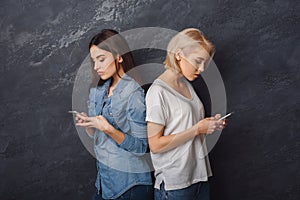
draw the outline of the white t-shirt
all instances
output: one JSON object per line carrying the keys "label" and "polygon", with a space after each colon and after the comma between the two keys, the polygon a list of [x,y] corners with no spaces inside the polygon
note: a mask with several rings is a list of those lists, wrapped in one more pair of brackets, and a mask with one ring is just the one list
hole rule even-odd
{"label": "white t-shirt", "polygon": [[[207,181],[209,176],[212,176],[211,168],[207,154],[205,136],[198,136],[193,139],[186,142],[177,147],[166,152],[154,154],[150,153],[155,171],[155,188],[159,189],[162,181],[164,181],[166,190],[175,190],[185,188],[195,183],[202,181]],[[193,98],[189,99],[182,95],[160,79],[156,79],[148,90],[146,97],[146,106],[147,108],[146,121],[164,125],[164,135],[176,134],[185,130],[191,127],[204,118],[204,108],[202,103],[198,97],[190,83],[184,78],[183,78]]]}

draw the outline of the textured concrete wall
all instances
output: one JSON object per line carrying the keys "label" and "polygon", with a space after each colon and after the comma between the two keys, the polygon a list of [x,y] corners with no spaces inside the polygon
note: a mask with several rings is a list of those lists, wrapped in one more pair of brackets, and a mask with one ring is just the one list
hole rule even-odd
{"label": "textured concrete wall", "polygon": [[[0,85],[1,89],[0,104],[0,199],[45,199],[89,199],[94,191],[95,167],[94,159],[83,146],[78,136],[71,116],[65,112],[72,108],[72,90],[77,70],[88,52],[87,43],[93,35],[103,28],[112,28],[122,31],[138,27],[157,26],[178,30],[188,27],[198,27],[217,45],[217,52],[214,60],[222,75],[226,88],[229,111],[237,111],[210,155],[214,176],[211,180],[212,200],[221,200],[285,199],[294,200],[299,199],[299,114],[300,110],[299,79],[299,29],[299,2],[291,0],[210,0],[170,1],[150,0],[105,1],[85,0],[80,1],[38,0],[23,1],[17,0],[0,2],[0,46]],[[161,54],[156,55],[150,51],[148,55],[139,54],[138,63],[146,63],[150,60],[162,60]],[[204,102],[210,103],[207,92],[198,81],[192,83]]]}

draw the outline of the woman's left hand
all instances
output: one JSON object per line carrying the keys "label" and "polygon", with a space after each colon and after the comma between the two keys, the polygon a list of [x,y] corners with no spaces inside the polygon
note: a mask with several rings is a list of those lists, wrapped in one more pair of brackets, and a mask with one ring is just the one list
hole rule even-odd
{"label": "woman's left hand", "polygon": [[[228,123],[227,119],[222,119],[224,120],[220,120],[218,125],[216,129],[216,130],[221,131],[226,127]],[[215,117],[216,121],[217,120],[222,116],[220,114],[216,114]]]}
{"label": "woman's left hand", "polygon": [[79,122],[79,119],[78,122],[75,124],[78,126],[90,128],[95,128],[106,133],[107,132],[109,131],[112,126],[106,119],[106,118],[101,115],[99,116],[93,117],[89,117],[83,116],[79,114],[78,114],[75,116],[84,121],[85,122]]}

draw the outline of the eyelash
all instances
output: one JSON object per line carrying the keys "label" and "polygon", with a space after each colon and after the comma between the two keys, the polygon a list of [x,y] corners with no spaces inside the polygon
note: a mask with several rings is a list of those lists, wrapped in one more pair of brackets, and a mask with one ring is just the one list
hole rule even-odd
{"label": "eyelash", "polygon": [[[106,59],[98,59],[99,62],[102,62]],[[96,63],[94,62],[96,61],[92,60],[93,63]]]}

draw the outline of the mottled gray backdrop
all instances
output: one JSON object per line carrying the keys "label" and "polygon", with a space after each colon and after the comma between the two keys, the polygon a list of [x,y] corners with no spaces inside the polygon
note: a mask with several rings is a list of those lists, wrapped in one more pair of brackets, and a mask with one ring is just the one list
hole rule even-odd
{"label": "mottled gray backdrop", "polygon": [[[142,0],[106,0],[102,1],[90,0],[11,0],[0,2],[0,46],[1,63],[0,80],[1,93],[0,100],[0,200],[69,199],[90,199],[94,190],[94,182],[96,174],[95,161],[83,146],[77,134],[71,115],[66,112],[72,108],[72,90],[77,70],[88,52],[88,43],[92,36],[103,28],[112,28],[122,31],[138,27],[157,26],[177,30],[189,27],[200,28],[217,46],[217,52],[214,60],[222,75],[227,92],[228,110],[236,112],[210,155],[214,175],[211,179],[211,188],[212,200],[252,200],[256,199],[269,200],[299,200],[299,155],[300,139],[299,114],[300,110],[299,79],[299,58],[300,54],[299,35],[300,8],[298,0],[199,0],[182,1]],[[164,52],[147,50],[135,52],[138,64],[163,61]],[[209,115],[209,98],[205,85],[200,79],[193,83],[197,92],[206,105],[207,115]]]}

